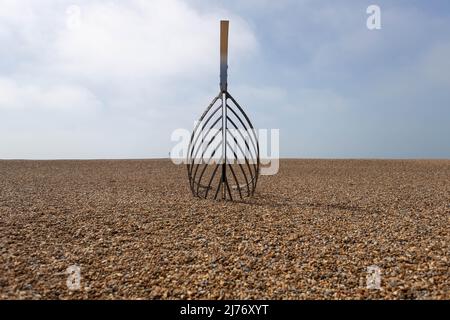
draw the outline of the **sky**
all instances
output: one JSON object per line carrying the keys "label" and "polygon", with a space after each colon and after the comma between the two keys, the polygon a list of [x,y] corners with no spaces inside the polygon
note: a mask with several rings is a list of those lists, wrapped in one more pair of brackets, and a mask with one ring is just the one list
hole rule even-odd
{"label": "sky", "polygon": [[[170,140],[172,132],[180,128],[190,130],[210,101],[219,91],[219,20],[230,19],[228,89],[244,108],[257,128],[279,129],[280,157],[313,158],[450,158],[450,3],[446,1],[398,1],[245,0],[211,1],[189,0],[98,0],[62,1],[0,0],[0,159],[67,159],[167,157],[176,142]],[[381,29],[369,30],[366,24],[369,15],[365,10],[374,3],[381,9]]]}

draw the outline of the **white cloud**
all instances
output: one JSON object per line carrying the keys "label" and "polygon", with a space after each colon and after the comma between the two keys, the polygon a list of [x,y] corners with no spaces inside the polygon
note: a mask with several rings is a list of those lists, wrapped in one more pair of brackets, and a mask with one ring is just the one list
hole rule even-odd
{"label": "white cloud", "polygon": [[86,111],[91,112],[101,107],[101,103],[90,91],[83,87],[79,87],[71,85],[59,84],[49,86],[40,84],[41,85],[26,84],[22,85],[13,80],[6,78],[0,78],[0,109],[33,109],[40,108],[62,112],[71,111]]}
{"label": "white cloud", "polygon": [[[201,14],[179,0],[155,0],[151,1],[135,0],[127,3],[95,2],[80,6],[79,27],[73,28],[65,28],[61,31],[55,44],[56,57],[65,69],[71,73],[92,76],[99,74],[104,76],[145,77],[149,77],[160,80],[188,75],[193,76],[200,72],[207,73],[217,70],[218,52],[218,23],[221,17],[218,13],[212,14]],[[240,19],[233,19],[230,45],[237,57],[254,49],[257,40]]]}
{"label": "white cloud", "polygon": [[[20,79],[21,85],[37,87],[47,82],[88,87],[95,95],[103,95],[98,89],[109,91],[105,101],[116,101],[122,92],[137,94],[142,94],[148,98],[153,94],[164,95],[176,90],[176,82],[185,81],[201,81],[218,70],[218,31],[219,21],[223,16],[232,18],[230,44],[233,51],[233,58],[237,60],[241,57],[253,52],[256,47],[256,40],[253,34],[242,20],[232,14],[225,12],[200,13],[180,0],[155,0],[151,1],[135,0],[126,2],[104,1],[84,1],[80,3],[78,13],[67,1],[65,5],[56,5],[51,1],[7,1],[2,6],[0,25],[1,44],[10,50],[1,54],[1,58],[10,63],[4,67],[11,78]],[[136,88],[141,88],[140,92],[136,92]]]}
{"label": "white cloud", "polygon": [[[33,154],[39,157],[84,156],[88,157],[103,156],[122,157],[167,155],[171,129],[192,124],[199,110],[205,107],[218,88],[219,52],[219,19],[230,19],[230,54],[234,64],[257,53],[257,40],[250,28],[239,16],[223,9],[201,10],[181,0],[79,1],[62,1],[0,0],[0,136],[0,157],[28,157]],[[74,128],[73,115],[79,120],[75,125],[84,131],[62,131],[64,127]],[[74,147],[70,153],[65,151],[69,145]]]}

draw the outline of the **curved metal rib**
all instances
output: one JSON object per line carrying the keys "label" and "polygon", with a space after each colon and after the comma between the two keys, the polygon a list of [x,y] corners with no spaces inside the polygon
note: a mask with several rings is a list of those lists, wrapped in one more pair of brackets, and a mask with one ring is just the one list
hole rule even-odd
{"label": "curved metal rib", "polygon": [[[214,178],[218,168],[220,165],[221,164],[217,164],[212,175],[211,176],[210,180],[208,184],[208,187],[205,194],[205,197],[206,199],[211,186],[211,184]],[[218,187],[216,193],[214,197],[215,200],[216,198],[221,185],[219,182]]]}
{"label": "curved metal rib", "polygon": [[[249,146],[246,140],[241,132],[232,120],[227,115],[227,118],[232,124],[235,128],[239,134],[240,136],[243,140],[246,146],[248,151],[250,152],[250,147]],[[254,158],[253,157],[254,156],[250,153],[250,156],[252,156],[253,166],[255,171],[255,175],[259,174],[258,173],[258,169],[256,164],[253,160],[253,159],[256,160],[257,162],[258,157],[256,154]],[[255,151],[256,153],[256,148]],[[237,145],[237,142],[236,143]],[[244,155],[245,157],[245,154]]]}
{"label": "curved metal rib", "polygon": [[243,199],[240,185],[238,180],[231,165],[229,163],[228,166],[236,183],[237,188],[239,193],[240,198]]}
{"label": "curved metal rib", "polygon": [[[253,148],[255,153],[255,155],[254,156],[251,152],[251,150],[247,142],[247,141],[241,132],[238,127],[234,122],[229,116],[227,116],[227,120],[230,121],[233,126],[238,132],[240,136],[244,142],[246,146],[248,151],[249,151],[251,157],[255,159],[257,158],[257,152],[256,147]],[[243,129],[247,131],[247,129],[245,128]]]}
{"label": "curved metal rib", "polygon": [[[194,156],[191,155],[191,164],[190,162],[191,170],[194,165],[196,157],[198,153],[201,148],[200,146],[204,143],[204,139],[203,138],[199,146],[196,151]],[[206,147],[204,151],[203,149],[202,155],[200,159],[203,160],[204,154],[209,145],[211,144],[217,135],[217,133],[223,131],[220,128],[209,142]],[[220,116],[207,131],[207,132],[204,136],[205,138],[214,127],[217,123],[218,121],[222,119],[222,116]],[[194,144],[192,151],[193,149],[194,151],[195,146]],[[198,166],[200,164],[197,164],[197,168]]]}
{"label": "curved metal rib", "polygon": [[[250,135],[249,135],[252,145],[254,149],[257,154],[256,158],[259,158],[259,145],[258,140],[251,123],[249,123],[251,130],[249,130],[245,124],[233,108],[231,108],[227,103],[227,109],[230,110],[239,121],[246,131],[249,132],[253,133],[253,137]],[[245,116],[245,113],[242,114]],[[255,144],[255,140],[256,142],[256,147]]]}
{"label": "curved metal rib", "polygon": [[[254,128],[253,125],[248,117],[242,108],[231,95],[227,92],[227,96],[239,110],[242,114],[246,120],[250,127],[253,134],[255,141],[256,139],[256,143],[257,157],[256,156],[258,172],[256,175],[256,179],[255,183],[256,185],[259,176],[260,158],[260,152],[258,139]],[[242,125],[246,128],[245,124],[243,122],[237,114],[232,108],[227,105],[229,108],[238,119]],[[255,149],[255,145],[252,138],[251,140],[251,141]]]}
{"label": "curved metal rib", "polygon": [[[247,187],[247,195],[249,196],[251,193],[250,188],[250,184],[248,180],[247,175],[246,176],[245,171],[240,163],[238,163],[239,167],[246,182],[245,186]],[[237,187],[239,188],[240,191],[241,187],[238,181],[237,183]],[[237,157],[236,153],[232,148],[232,150],[234,154],[236,159],[237,159]],[[227,143],[228,145],[228,142]]]}
{"label": "curved metal rib", "polygon": [[[199,184],[201,181],[201,179],[205,170],[207,165],[209,165],[209,163],[217,151],[218,147],[222,145],[222,141],[213,151],[210,157],[206,163],[204,168],[199,179]],[[201,163],[197,163],[196,166],[192,180],[195,181],[195,178],[199,167]],[[207,146],[208,147],[216,137],[218,133],[222,131],[222,129],[220,129],[214,136],[210,141]],[[205,150],[202,153],[201,157],[202,161],[203,161]],[[198,190],[197,191],[198,193]]]}
{"label": "curved metal rib", "polygon": [[[221,109],[221,106],[217,106],[219,107],[214,110],[214,111],[208,118],[204,123],[202,126],[201,130],[197,136],[195,140],[192,144],[191,157],[195,147],[197,144],[198,139],[201,135],[200,133],[204,130],[206,126],[214,115],[218,112],[217,111]],[[213,128],[217,122],[219,120],[216,120],[210,128],[209,130]],[[222,117],[221,115],[219,119]],[[208,135],[203,135],[206,136]]]}
{"label": "curved metal rib", "polygon": [[212,101],[208,106],[204,112],[201,116],[198,122],[194,128],[193,132],[191,136],[191,142],[192,142],[194,134],[198,128],[201,122],[209,111],[219,98],[221,98],[221,93],[219,93]]}
{"label": "curved metal rib", "polygon": [[[192,133],[191,136],[188,148],[187,159],[187,163],[188,173],[190,173],[190,165],[189,157],[191,156],[190,151],[189,153],[191,147],[193,147],[192,143],[194,139],[196,133],[201,123],[207,114],[213,106],[221,96],[220,92],[212,101],[208,106],[201,116],[198,122],[194,128]],[[212,113],[214,114],[222,107],[220,106]]]}
{"label": "curved metal rib", "polygon": [[[222,200],[233,200],[233,195],[241,199],[245,196],[250,196],[254,194],[259,174],[260,154],[258,139],[251,121],[237,102],[226,90],[216,96],[200,118],[191,135],[188,148],[187,159],[187,168],[191,191],[195,196],[207,198],[211,190],[215,191],[210,197],[217,199],[220,191]],[[206,175],[206,170],[213,158],[221,146],[224,153],[215,165],[213,172],[208,174],[207,185],[201,183]],[[233,152],[234,160],[239,167],[240,175],[226,157],[226,149]],[[223,138],[217,146],[212,146],[219,135]],[[204,159],[206,151],[213,150],[208,160]],[[221,121],[221,126],[217,132],[210,134],[213,129],[219,126]],[[222,104],[213,108],[219,98]],[[222,108],[222,113],[218,118],[214,117]],[[221,172],[218,180],[217,173],[221,166]],[[242,153],[245,164],[242,159],[238,152]],[[235,142],[234,146],[230,145],[231,140]],[[229,98],[233,104],[226,103]],[[228,127],[227,122],[231,123],[232,128]],[[231,111],[229,115],[225,114],[227,110]],[[194,161],[200,156],[200,162]],[[248,134],[241,132],[243,128]],[[236,134],[230,129],[236,129]],[[245,193],[243,188],[247,189]]]}
{"label": "curved metal rib", "polygon": [[[209,164],[209,163],[214,156],[217,151],[217,150],[221,145],[222,147],[223,141],[220,142],[213,151],[210,157],[204,166],[202,171],[198,180],[198,184],[200,187],[200,183],[204,173],[206,169]],[[194,174],[193,179],[195,182],[196,173],[197,175],[197,170],[196,170]],[[199,190],[199,187],[197,187],[197,194]],[[220,162],[220,160],[218,164],[219,166]],[[198,169],[199,166],[197,166],[197,169]]]}
{"label": "curved metal rib", "polygon": [[[229,186],[227,178],[225,176],[225,180],[222,182],[226,185],[227,191],[231,201],[233,201],[233,198],[231,193],[230,186]],[[225,165],[224,163],[223,165]]]}
{"label": "curved metal rib", "polygon": [[[249,171],[251,177],[251,181],[254,189],[256,185],[252,182],[254,182],[254,177],[252,171],[250,167],[249,162],[246,156],[244,155],[245,162]],[[244,154],[243,150],[242,149],[238,143],[237,145],[238,147],[243,154]],[[227,140],[227,143],[226,141],[228,147],[233,150]],[[230,133],[230,134],[236,141],[236,138]]]}
{"label": "curved metal rib", "polygon": [[[194,131],[191,137],[191,140],[188,150],[188,153],[190,149],[190,155],[189,155],[192,159],[192,155],[197,145],[198,140],[201,135],[200,133],[204,130],[206,126],[214,115],[218,112],[217,111],[221,109],[221,106],[220,106],[214,110],[214,111],[203,124],[201,130],[197,136],[194,142],[192,143],[193,138],[196,132]],[[210,131],[217,123],[221,118],[222,120],[222,116],[220,116],[211,126],[203,137],[206,137],[207,135]],[[203,138],[202,140],[202,144],[204,142]],[[199,123],[200,124],[202,120],[200,120]]]}

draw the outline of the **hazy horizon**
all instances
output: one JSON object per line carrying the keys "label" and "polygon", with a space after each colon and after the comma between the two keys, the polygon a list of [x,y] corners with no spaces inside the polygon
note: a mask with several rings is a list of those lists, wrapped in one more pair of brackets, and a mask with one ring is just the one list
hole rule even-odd
{"label": "hazy horizon", "polygon": [[[167,160],[171,161],[171,158],[167,157],[149,157],[147,158],[1,158],[0,161],[64,161],[88,161],[103,160],[107,161],[120,160],[159,160]],[[450,161],[450,158],[386,158],[375,158],[356,158],[358,157],[351,158],[347,158],[343,157],[339,158],[311,157],[280,157],[279,160],[363,160],[380,160],[393,161],[398,160],[400,161],[405,160],[409,160],[413,161],[417,160],[419,161],[423,160]],[[267,158],[261,158],[264,159],[269,159]]]}

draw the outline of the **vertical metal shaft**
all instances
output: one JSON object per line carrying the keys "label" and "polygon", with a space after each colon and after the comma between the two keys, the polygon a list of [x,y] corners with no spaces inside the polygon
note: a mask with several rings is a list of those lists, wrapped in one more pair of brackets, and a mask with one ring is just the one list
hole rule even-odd
{"label": "vertical metal shaft", "polygon": [[228,39],[229,21],[223,19],[220,23],[220,88],[222,96],[222,155],[223,157],[221,182],[222,186],[222,199],[226,199],[227,182],[226,173],[227,157],[226,153],[227,149],[227,145],[226,143],[227,139],[226,135],[227,131],[227,111],[226,104],[227,94],[226,96],[227,88],[227,72],[228,64],[227,66],[228,48]]}
{"label": "vertical metal shaft", "polygon": [[227,137],[227,118],[226,97],[226,93],[222,93],[222,126],[223,130],[222,135],[223,133],[222,140],[223,138],[222,149],[223,158],[222,169],[222,198],[226,200],[226,190],[227,186],[225,185],[229,182],[227,182],[226,174],[227,156],[227,143],[226,145]]}

